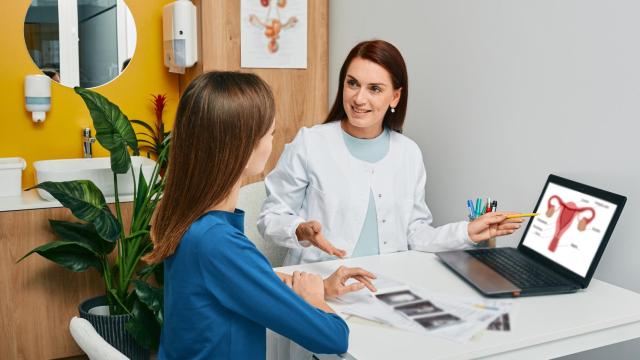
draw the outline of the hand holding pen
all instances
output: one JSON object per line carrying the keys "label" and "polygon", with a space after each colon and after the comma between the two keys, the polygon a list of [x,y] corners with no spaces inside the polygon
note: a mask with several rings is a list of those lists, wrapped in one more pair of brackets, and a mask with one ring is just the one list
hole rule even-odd
{"label": "hand holding pen", "polygon": [[502,236],[511,234],[520,228],[522,222],[524,222],[524,217],[513,217],[518,213],[498,211],[493,212],[489,212],[474,219],[468,225],[468,234],[470,240],[476,243],[493,238],[498,236]]}

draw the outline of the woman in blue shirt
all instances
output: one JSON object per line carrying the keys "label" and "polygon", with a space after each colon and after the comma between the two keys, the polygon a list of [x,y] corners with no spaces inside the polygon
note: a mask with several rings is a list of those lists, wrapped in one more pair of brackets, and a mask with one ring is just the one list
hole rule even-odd
{"label": "woman in blue shirt", "polygon": [[[261,173],[271,152],[275,108],[272,94],[267,84],[253,74],[222,72],[210,72],[197,77],[186,89],[179,103],[172,138],[166,188],[152,227],[154,250],[145,258],[151,262],[164,261],[165,276],[164,293],[164,317],[159,354],[159,359],[253,359],[265,357],[265,328],[269,328],[316,353],[343,353],[347,351],[349,330],[346,324],[325,302],[326,298],[367,287],[374,291],[370,281],[374,276],[363,269],[342,267],[324,281],[318,275],[295,271],[292,276],[275,273],[267,260],[243,233],[244,213],[235,207],[242,178]],[[354,285],[344,285],[350,277],[359,280]]]}

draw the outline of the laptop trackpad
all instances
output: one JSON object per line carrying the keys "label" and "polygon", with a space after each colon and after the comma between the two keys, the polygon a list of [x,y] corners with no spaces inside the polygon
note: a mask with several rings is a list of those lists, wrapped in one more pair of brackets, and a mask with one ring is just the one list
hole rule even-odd
{"label": "laptop trackpad", "polygon": [[449,251],[447,252],[441,252],[437,254],[446,264],[457,272],[461,276],[480,290],[487,295],[493,295],[518,292],[522,290],[489,267],[476,259],[464,251]]}

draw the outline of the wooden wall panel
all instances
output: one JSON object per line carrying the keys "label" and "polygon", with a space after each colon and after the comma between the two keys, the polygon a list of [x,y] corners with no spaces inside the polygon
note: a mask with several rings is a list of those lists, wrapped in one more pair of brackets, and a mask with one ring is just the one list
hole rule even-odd
{"label": "wooden wall panel", "polygon": [[249,179],[248,183],[260,180],[274,167],[286,143],[290,142],[301,127],[314,125],[323,121],[328,111],[327,95],[328,83],[328,0],[308,0],[307,59],[308,69],[256,69],[240,68],[240,0],[196,0],[199,20],[199,63],[187,71],[180,81],[181,93],[192,78],[205,71],[218,70],[252,72],[258,74],[271,86],[275,96],[277,129],[274,139],[273,152],[262,175]]}
{"label": "wooden wall panel", "polygon": [[[82,354],[69,333],[68,325],[71,318],[78,315],[78,305],[88,298],[104,294],[103,280],[96,271],[91,269],[82,273],[75,273],[65,269],[38,255],[34,254],[16,265],[16,261],[32,249],[55,239],[54,233],[50,230],[48,219],[55,219],[77,221],[67,208],[52,208],[48,209],[0,212],[0,294],[0,357],[7,359],[50,359]],[[123,217],[127,220],[131,215],[131,202],[122,205]]]}

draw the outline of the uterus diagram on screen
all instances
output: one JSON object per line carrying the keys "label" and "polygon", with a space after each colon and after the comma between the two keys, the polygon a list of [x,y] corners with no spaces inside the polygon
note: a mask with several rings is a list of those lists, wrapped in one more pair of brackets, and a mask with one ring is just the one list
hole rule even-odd
{"label": "uterus diagram on screen", "polygon": [[[545,215],[550,218],[551,218],[557,210],[559,213],[556,222],[555,232],[548,247],[548,251],[555,252],[563,235],[574,221],[574,219],[578,218],[577,225],[577,230],[582,232],[586,229],[587,225],[595,219],[596,213],[592,207],[578,207],[574,202],[566,202],[556,195],[552,195],[547,202],[547,209]],[[580,218],[579,214],[585,214],[585,217]]]}

